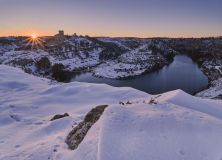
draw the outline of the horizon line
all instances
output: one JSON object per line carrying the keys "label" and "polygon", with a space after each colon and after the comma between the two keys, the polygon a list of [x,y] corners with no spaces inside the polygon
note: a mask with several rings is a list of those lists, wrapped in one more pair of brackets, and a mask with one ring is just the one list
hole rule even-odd
{"label": "horizon line", "polygon": [[[144,37],[140,36],[107,36],[109,35],[105,36],[106,35],[97,36],[85,35],[80,34],[78,35],[77,33],[77,36],[81,36],[86,37],[86,36],[94,38],[138,38],[142,39],[157,38],[179,38],[177,39],[182,38],[188,38],[186,39],[191,38],[221,38],[222,36],[222,35],[220,35],[214,36],[216,35],[210,36],[152,36],[148,37],[150,36],[145,37],[144,35]],[[10,35],[4,36],[6,35],[0,35],[0,38],[9,37],[29,37],[32,35]],[[39,37],[52,37],[56,35],[56,34],[53,35],[51,34],[47,35],[38,35],[40,36],[36,35]],[[72,36],[75,34],[66,34],[63,36]]]}

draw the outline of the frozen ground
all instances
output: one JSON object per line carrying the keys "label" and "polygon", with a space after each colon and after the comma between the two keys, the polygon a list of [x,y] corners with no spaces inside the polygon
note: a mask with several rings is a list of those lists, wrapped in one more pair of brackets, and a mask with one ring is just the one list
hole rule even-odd
{"label": "frozen ground", "polygon": [[[194,97],[185,93],[180,90],[173,91],[159,95],[151,95],[129,88],[117,88],[101,84],[93,84],[73,82],[66,84],[61,84],[27,74],[18,69],[3,65],[0,66],[0,160],[42,160],[46,159],[57,160],[125,160],[133,160],[138,159],[145,160],[149,159],[156,160],[163,160],[167,159],[174,160],[182,159],[193,160],[222,160],[222,101],[218,100],[211,100]],[[86,113],[92,108],[102,104],[108,104],[109,106],[100,119],[89,131],[83,141],[77,149],[73,151],[69,150],[64,141],[69,131],[81,121]],[[67,113],[71,116],[53,121],[49,120],[56,114]],[[122,103],[130,102],[126,105],[119,105],[120,100]]]}

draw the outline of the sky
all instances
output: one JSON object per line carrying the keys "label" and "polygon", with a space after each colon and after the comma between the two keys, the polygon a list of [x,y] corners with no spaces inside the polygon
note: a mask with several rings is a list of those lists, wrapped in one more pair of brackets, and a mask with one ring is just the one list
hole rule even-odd
{"label": "sky", "polygon": [[123,37],[195,37],[218,36],[222,36],[222,0],[0,0],[0,36],[15,36],[36,34],[40,36],[47,35],[54,35],[60,30],[64,30],[66,34],[71,34],[76,33],[79,35],[100,36]]}

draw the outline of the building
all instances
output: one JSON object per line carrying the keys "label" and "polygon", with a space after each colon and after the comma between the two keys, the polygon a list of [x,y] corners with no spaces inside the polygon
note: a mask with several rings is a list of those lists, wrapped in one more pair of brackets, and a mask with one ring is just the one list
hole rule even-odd
{"label": "building", "polygon": [[65,41],[67,37],[64,35],[64,31],[63,30],[59,30],[57,34],[52,37],[47,43],[47,46],[51,47],[49,46],[55,46],[61,44]]}
{"label": "building", "polygon": [[56,35],[63,36],[64,36],[64,31],[63,30],[59,30],[59,33]]}
{"label": "building", "polygon": [[64,37],[64,31],[63,30],[59,30],[58,32],[59,33],[54,36],[56,37]]}

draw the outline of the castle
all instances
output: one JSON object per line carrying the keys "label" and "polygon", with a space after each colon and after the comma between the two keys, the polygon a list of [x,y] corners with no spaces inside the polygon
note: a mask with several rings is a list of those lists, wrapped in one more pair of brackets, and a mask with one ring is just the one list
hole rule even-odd
{"label": "castle", "polygon": [[56,37],[63,37],[64,35],[64,31],[63,30],[59,30],[58,32],[59,33],[54,36]]}
{"label": "castle", "polygon": [[65,34],[64,36],[64,31],[63,30],[59,30],[57,34],[52,37],[48,40],[47,45],[48,47],[57,45],[63,43],[66,38]]}

